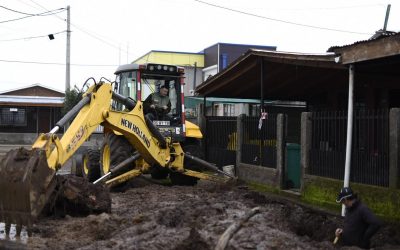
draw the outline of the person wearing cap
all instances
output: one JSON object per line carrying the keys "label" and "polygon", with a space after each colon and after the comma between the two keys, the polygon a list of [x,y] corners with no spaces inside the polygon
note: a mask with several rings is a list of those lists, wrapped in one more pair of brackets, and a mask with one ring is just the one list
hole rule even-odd
{"label": "person wearing cap", "polygon": [[370,246],[370,240],[374,234],[378,231],[382,224],[380,220],[370,211],[370,209],[359,200],[357,194],[354,194],[350,187],[345,187],[340,190],[336,202],[344,205],[346,209],[345,210],[344,224],[343,228],[337,228],[335,233],[336,237],[340,239],[341,244],[347,246],[356,246],[368,249]]}
{"label": "person wearing cap", "polygon": [[147,97],[143,103],[144,111],[146,115],[150,120],[159,119],[164,119],[168,118],[167,114],[170,112],[171,108],[171,103],[168,94],[168,89],[167,85],[163,84],[159,86],[159,92],[156,92],[151,94]]}

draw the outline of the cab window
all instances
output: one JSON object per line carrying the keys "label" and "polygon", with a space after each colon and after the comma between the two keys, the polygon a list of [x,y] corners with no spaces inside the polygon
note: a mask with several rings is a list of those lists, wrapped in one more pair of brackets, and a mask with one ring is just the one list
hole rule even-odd
{"label": "cab window", "polygon": [[[115,92],[123,96],[129,97],[135,100],[137,99],[137,86],[136,71],[132,71],[134,72],[124,72],[117,75],[115,84],[114,89]],[[119,110],[124,110],[126,106],[120,103],[113,103],[113,105],[114,109]]]}

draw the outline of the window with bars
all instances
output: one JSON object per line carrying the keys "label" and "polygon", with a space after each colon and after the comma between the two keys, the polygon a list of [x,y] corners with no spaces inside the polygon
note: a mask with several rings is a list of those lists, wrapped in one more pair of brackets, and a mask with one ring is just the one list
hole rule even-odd
{"label": "window with bars", "polygon": [[1,108],[0,111],[0,126],[26,126],[27,124],[27,119],[26,110],[22,108]]}

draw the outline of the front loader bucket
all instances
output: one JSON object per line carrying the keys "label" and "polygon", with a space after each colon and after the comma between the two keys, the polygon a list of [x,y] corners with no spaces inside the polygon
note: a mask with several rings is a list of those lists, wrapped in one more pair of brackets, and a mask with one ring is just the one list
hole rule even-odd
{"label": "front loader bucket", "polygon": [[16,224],[17,232],[17,236],[20,233],[22,225],[28,226],[28,234],[30,234],[30,227],[39,214],[40,214],[50,195],[53,192],[56,185],[55,175],[55,171],[48,166],[45,150],[37,149],[28,150],[23,148],[19,148],[8,152],[0,164],[0,222],[6,222],[6,231],[7,235],[11,224]]}

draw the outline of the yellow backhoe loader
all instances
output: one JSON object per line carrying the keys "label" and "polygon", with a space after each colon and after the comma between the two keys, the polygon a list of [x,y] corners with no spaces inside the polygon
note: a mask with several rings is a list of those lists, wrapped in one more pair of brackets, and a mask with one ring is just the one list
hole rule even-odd
{"label": "yellow backhoe loader", "polygon": [[[100,125],[104,128],[104,138],[101,148],[88,150],[83,159],[82,175],[92,182],[103,182],[110,187],[117,185],[141,174],[148,173],[156,179],[169,177],[173,184],[186,185],[195,185],[198,179],[205,179],[220,182],[229,181],[235,177],[221,171],[213,165],[197,157],[201,151],[198,142],[202,135],[197,126],[185,120],[183,88],[184,82],[184,69],[178,66],[155,64],[127,64],[119,67],[116,72],[116,81],[112,83],[96,82],[84,93],[82,100],[63,117],[49,133],[41,134],[34,143],[31,151],[11,150],[0,164],[0,222],[6,222],[6,231],[12,223],[17,225],[17,231],[21,230],[22,225],[27,226],[29,235],[32,224],[43,209],[56,186],[55,174],[74,154]],[[168,85],[171,110],[168,119],[158,120],[150,120],[144,113],[143,100],[152,92],[157,90],[161,84]],[[69,124],[61,139],[56,133]],[[205,169],[209,169],[219,174],[202,172]]]}

